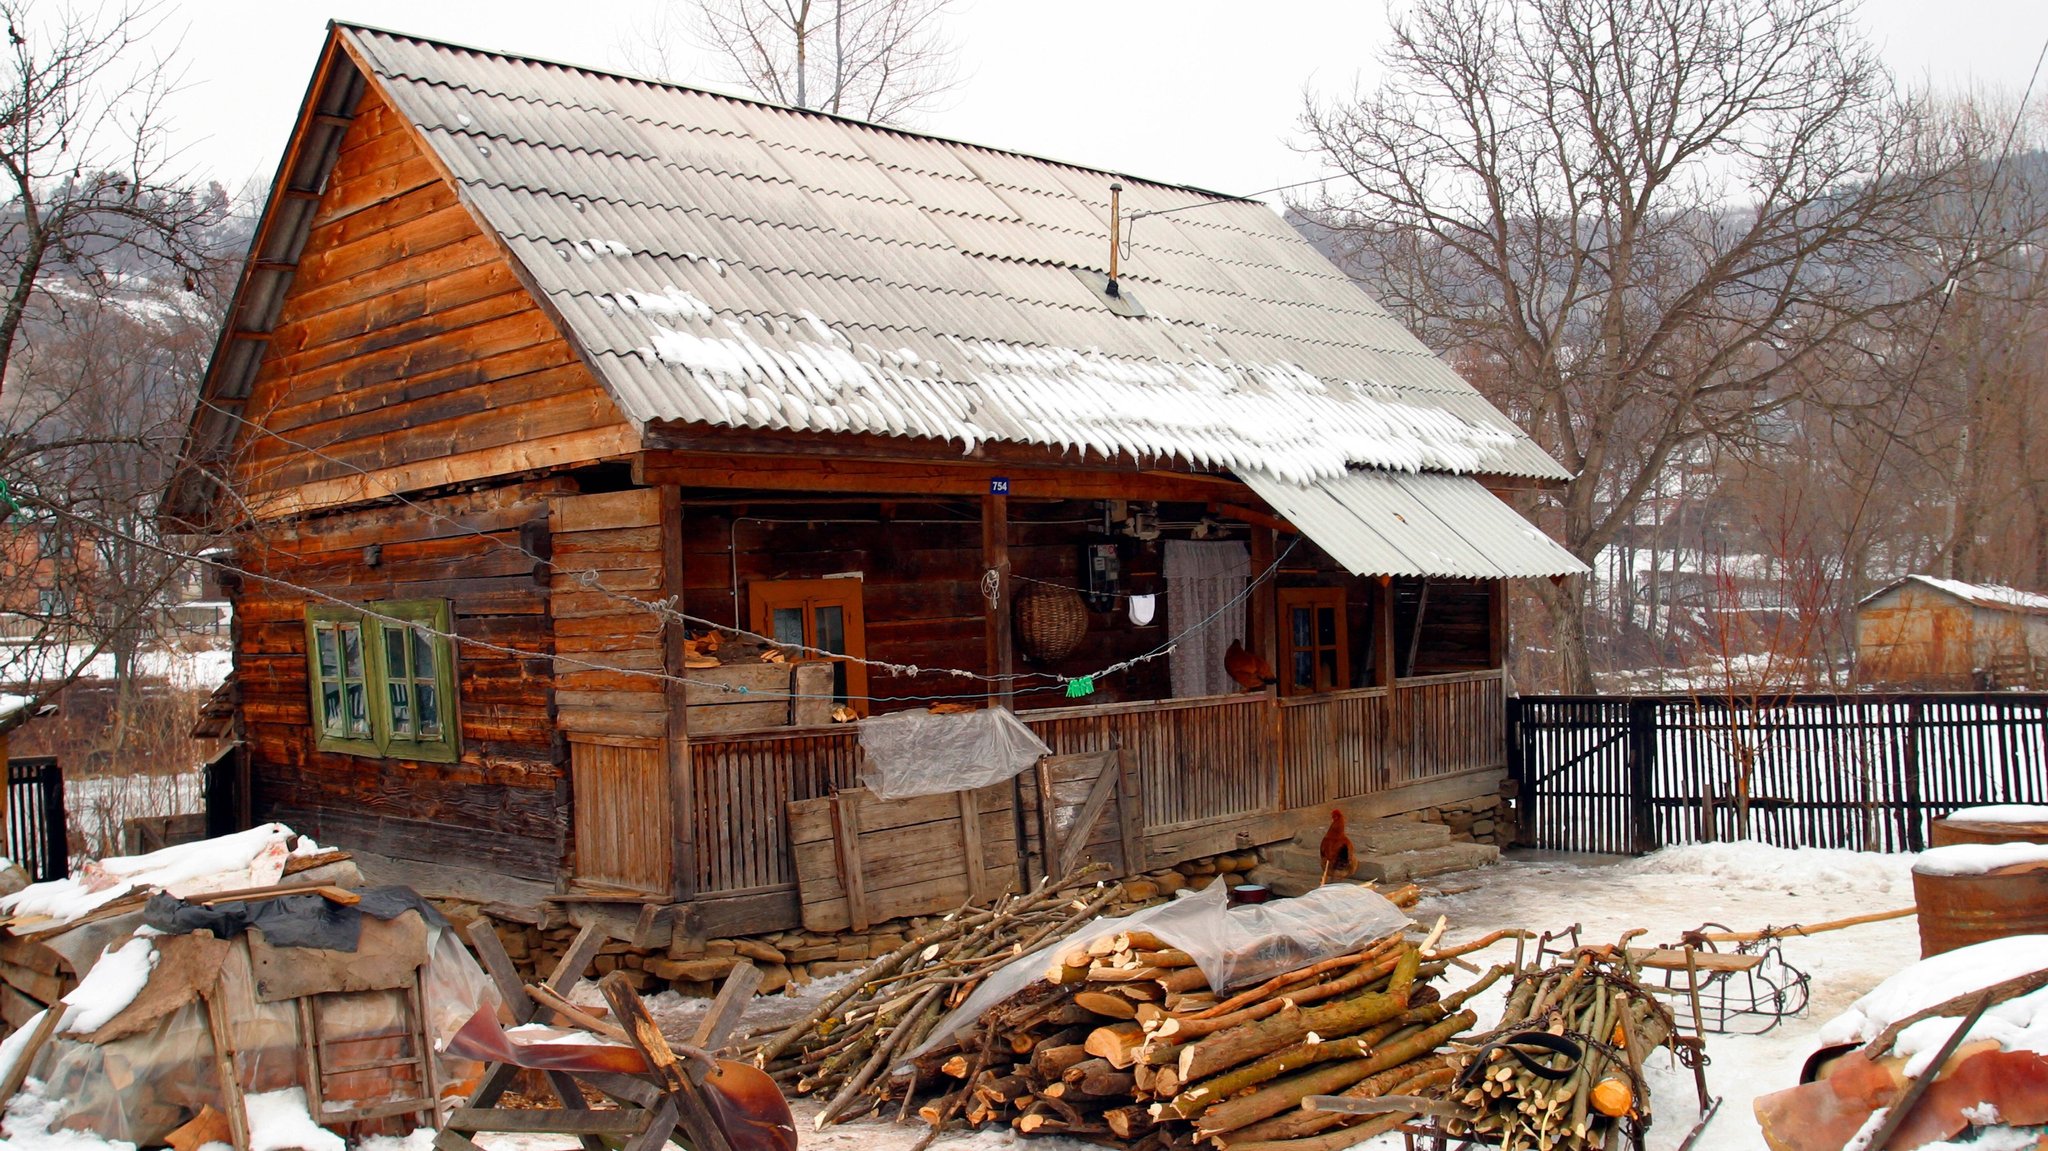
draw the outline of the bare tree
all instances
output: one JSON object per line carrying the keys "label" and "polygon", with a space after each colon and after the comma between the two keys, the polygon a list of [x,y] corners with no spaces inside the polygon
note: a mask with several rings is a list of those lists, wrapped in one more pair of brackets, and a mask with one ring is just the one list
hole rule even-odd
{"label": "bare tree", "polygon": [[193,241],[218,219],[226,203],[218,188],[196,189],[172,172],[161,119],[163,101],[175,85],[175,71],[147,46],[159,32],[155,3],[39,10],[31,0],[0,0],[8,41],[4,74],[0,72],[0,161],[6,201],[0,208],[0,254],[6,258],[0,293],[0,388],[10,382],[26,329],[38,307],[61,311],[66,304],[43,293],[53,275],[93,295],[115,287],[141,258],[192,276],[204,262]]}
{"label": "bare tree", "polygon": [[[1911,221],[1944,187],[1955,158],[1922,131],[1922,110],[1898,96],[1843,0],[1419,0],[1394,26],[1383,85],[1367,96],[1309,106],[1303,121],[1315,147],[1345,179],[1315,211],[1363,253],[1369,281],[1441,348],[1485,370],[1475,374],[1575,476],[1560,493],[1556,523],[1566,547],[1590,562],[1631,523],[1675,456],[1702,442],[1753,443],[1784,411],[1867,366],[1869,341],[1901,307],[1927,298],[1943,278],[1904,274],[1900,257],[1921,238]],[[1582,579],[1539,588],[1568,689],[1590,689]]]}
{"label": "bare tree", "polygon": [[[943,16],[955,0],[702,0],[694,7],[689,35],[725,69],[724,79],[741,84],[765,100],[881,123],[897,123],[928,109],[957,83],[952,64],[956,46],[943,35]],[[681,81],[672,17],[664,16],[627,54],[635,67]]]}

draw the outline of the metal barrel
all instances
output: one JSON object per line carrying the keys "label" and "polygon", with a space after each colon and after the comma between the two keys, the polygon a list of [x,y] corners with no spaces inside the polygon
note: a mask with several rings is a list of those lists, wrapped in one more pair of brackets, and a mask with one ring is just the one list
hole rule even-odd
{"label": "metal barrel", "polygon": [[2048,844],[2048,820],[2023,822],[1992,822],[1943,818],[1932,821],[1930,829],[1930,846],[1939,847],[1967,843],[1988,843],[2025,842]]}
{"label": "metal barrel", "polygon": [[1994,938],[2048,933],[2048,866],[2020,864],[1981,874],[1945,875],[1913,874],[1923,958]]}

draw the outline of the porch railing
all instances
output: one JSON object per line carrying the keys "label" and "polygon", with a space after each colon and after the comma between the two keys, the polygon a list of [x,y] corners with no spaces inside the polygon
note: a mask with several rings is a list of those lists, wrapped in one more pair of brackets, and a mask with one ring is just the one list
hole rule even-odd
{"label": "porch railing", "polygon": [[[1401,680],[1393,689],[1373,688],[1271,702],[1264,694],[1034,710],[1019,716],[1059,755],[1119,749],[1138,776],[1146,834],[1158,833],[1354,797],[1460,772],[1506,766],[1501,673],[1491,671]],[[739,894],[788,888],[795,883],[784,804],[792,800],[817,798],[856,784],[862,760],[856,732],[845,728],[815,728],[710,736],[691,741],[695,807],[695,881],[699,894]]]}
{"label": "porch railing", "polygon": [[1279,706],[1284,750],[1285,806],[1292,808],[1320,805],[1466,771],[1505,767],[1504,686],[1500,671],[1440,675],[1400,681],[1392,688],[1370,688],[1280,700]]}

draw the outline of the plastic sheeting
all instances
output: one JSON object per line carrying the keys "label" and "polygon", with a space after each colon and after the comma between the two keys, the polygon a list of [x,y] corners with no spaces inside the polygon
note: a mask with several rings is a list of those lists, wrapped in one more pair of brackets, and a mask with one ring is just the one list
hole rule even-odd
{"label": "plastic sheeting", "polygon": [[937,1027],[914,1055],[932,1048],[966,1024],[1041,978],[1053,956],[1118,932],[1143,929],[1189,954],[1214,989],[1228,990],[1342,954],[1401,929],[1411,922],[1406,914],[1374,890],[1351,884],[1326,885],[1300,897],[1229,908],[1224,883],[1218,882],[1198,893],[1117,918],[1102,919],[1059,941],[1012,961],[995,973]]}
{"label": "plastic sheeting", "polygon": [[860,723],[860,740],[867,766],[860,780],[878,799],[887,800],[976,789],[1011,778],[1050,753],[1050,748],[1008,709],[995,707],[955,714],[908,711],[867,719]]}
{"label": "plastic sheeting", "polygon": [[[108,1139],[154,1146],[205,1106],[224,1108],[205,1003],[195,995],[143,1029],[103,1042],[59,1034],[34,1055],[30,1073],[46,1085],[43,1094],[57,1105],[50,1129],[89,1131]],[[222,1000],[236,1052],[234,1068],[244,1091],[251,1094],[302,1086],[304,1040],[296,1001],[263,1002],[245,945],[235,941],[208,991]],[[478,1010],[495,1011],[498,993],[451,928],[428,922],[420,988],[443,1108],[456,1105],[483,1069],[478,1063],[448,1050],[449,1040]],[[385,1042],[389,1039],[355,1040],[356,1036],[386,1037],[406,1016],[402,989],[361,994],[322,1004],[322,1032],[331,1042]],[[389,1070],[343,1076],[342,1089],[374,1095],[388,1088]]]}

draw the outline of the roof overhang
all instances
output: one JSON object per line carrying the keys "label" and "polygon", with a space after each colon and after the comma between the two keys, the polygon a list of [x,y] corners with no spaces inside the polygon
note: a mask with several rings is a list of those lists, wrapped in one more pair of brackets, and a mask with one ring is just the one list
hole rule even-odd
{"label": "roof overhang", "polygon": [[1588,572],[1588,567],[1473,478],[1461,475],[1353,470],[1340,478],[1299,485],[1259,473],[1244,473],[1240,478],[1279,513],[1356,576],[1417,576],[1486,579],[1566,576]]}

